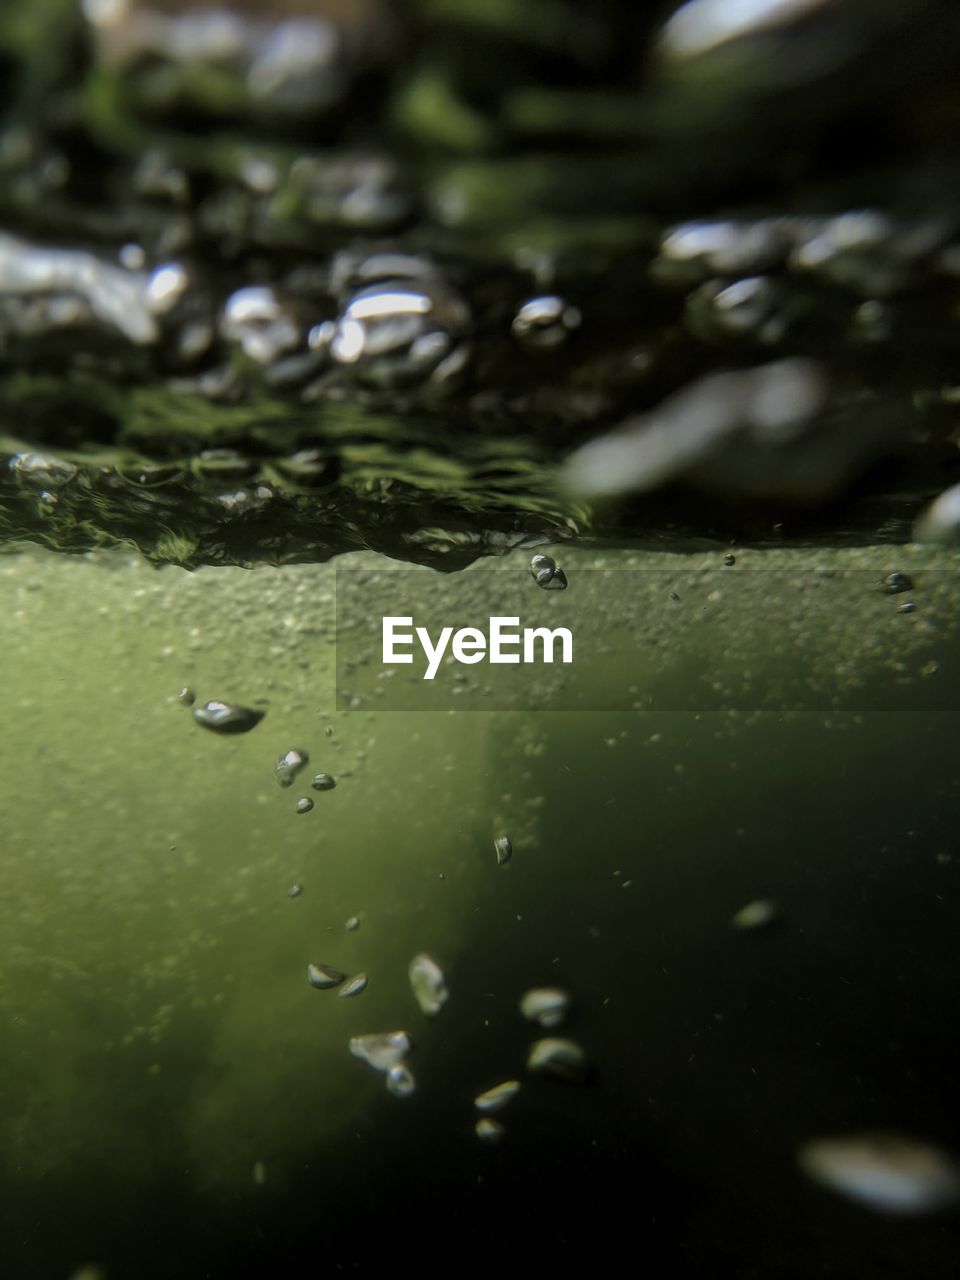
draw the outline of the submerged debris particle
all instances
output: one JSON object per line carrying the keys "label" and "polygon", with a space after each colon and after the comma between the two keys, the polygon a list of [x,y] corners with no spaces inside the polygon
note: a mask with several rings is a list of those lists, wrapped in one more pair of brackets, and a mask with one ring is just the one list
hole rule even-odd
{"label": "submerged debris particle", "polygon": [[336,787],[336,779],[331,775],[324,773],[317,773],[313,778],[311,782],[311,786],[314,790],[322,792],[331,790]]}
{"label": "submerged debris particle", "polygon": [[330,989],[338,986],[346,979],[346,974],[329,965],[323,964],[310,963],[307,967],[307,974],[310,985],[318,989]]}
{"label": "submerged debris particle", "polygon": [[731,920],[732,927],[745,931],[762,929],[773,925],[781,919],[781,911],[777,904],[771,900],[760,899],[750,902],[735,913]]}
{"label": "submerged debris particle", "polygon": [[220,734],[237,734],[249,732],[253,728],[265,717],[265,711],[212,699],[199,708],[194,707],[192,714],[198,724]]}
{"label": "submerged debris particle", "polygon": [[366,988],[368,984],[367,976],[363,973],[359,973],[348,980],[338,993],[338,996],[342,998],[349,998],[361,994]]}
{"label": "submerged debris particle", "polygon": [[531,1048],[527,1060],[527,1069],[533,1073],[546,1075],[567,1083],[585,1083],[590,1075],[590,1065],[584,1051],[580,1045],[570,1039],[549,1037],[536,1041]]}
{"label": "submerged debris particle", "polygon": [[509,862],[512,856],[512,842],[508,836],[503,835],[496,838],[494,842],[495,852],[498,866],[502,866]]}
{"label": "submerged debris particle", "polygon": [[412,1038],[403,1029],[386,1033],[372,1033],[352,1037],[348,1043],[352,1055],[365,1061],[375,1069],[386,1072],[408,1054],[413,1046]]}
{"label": "submerged debris particle", "polygon": [[420,953],[412,959],[409,968],[409,977],[414,994],[421,1009],[428,1016],[435,1016],[449,1000],[449,993],[442,970],[431,957],[424,953]]}
{"label": "submerged debris particle", "polygon": [[476,1122],[475,1133],[481,1141],[492,1144],[500,1141],[504,1135],[505,1131],[504,1126],[497,1121],[484,1116]]}
{"label": "submerged debris particle", "polygon": [[298,882],[294,882],[288,888],[287,893],[290,898],[298,898],[303,892],[303,885]]}
{"label": "submerged debris particle", "polygon": [[308,813],[314,809],[314,801],[308,797],[300,797],[296,804],[296,812],[299,814],[303,814]]}
{"label": "submerged debris particle", "polygon": [[562,1022],[569,1008],[569,994],[560,988],[535,988],[527,991],[520,1000],[520,1010],[524,1017],[545,1027],[557,1026]]}
{"label": "submerged debris particle", "polygon": [[516,1080],[508,1080],[483,1092],[474,1099],[474,1104],[477,1110],[486,1113],[490,1113],[498,1111],[508,1104],[517,1094],[521,1087],[520,1082]]}
{"label": "submerged debris particle", "polygon": [[539,554],[532,557],[530,565],[530,571],[538,586],[545,590],[564,590],[568,585],[567,579],[564,572],[551,557]]}
{"label": "submerged debris particle", "polygon": [[415,1079],[408,1066],[402,1061],[398,1061],[387,1068],[386,1088],[394,1096],[403,1098],[410,1096],[415,1090]]}
{"label": "submerged debris particle", "polygon": [[907,1215],[931,1212],[953,1205],[960,1199],[960,1168],[938,1148],[886,1132],[831,1139],[814,1140],[805,1144],[798,1153],[799,1164],[806,1174],[822,1185],[881,1212]]}
{"label": "submerged debris particle", "polygon": [[882,581],[882,588],[888,594],[896,594],[905,592],[912,589],[914,584],[911,578],[905,573],[901,571],[894,571],[885,577]]}
{"label": "submerged debris particle", "polygon": [[280,786],[286,788],[291,786],[296,777],[309,761],[308,753],[297,748],[291,748],[282,754],[278,759],[275,765],[275,775]]}

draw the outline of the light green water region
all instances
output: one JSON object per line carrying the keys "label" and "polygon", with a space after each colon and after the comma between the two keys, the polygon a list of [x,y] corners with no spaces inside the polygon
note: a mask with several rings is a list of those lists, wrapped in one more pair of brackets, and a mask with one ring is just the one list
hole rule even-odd
{"label": "light green water region", "polygon": [[[348,710],[336,710],[335,567],[157,570],[126,556],[59,557],[28,548],[0,558],[0,664],[5,692],[0,754],[0,1166],[13,1276],[58,1276],[94,1262],[108,1275],[227,1274],[189,1267],[199,1246],[186,1219],[159,1209],[172,1184],[195,1205],[245,1218],[286,1197],[341,1221],[358,1195],[381,1196],[431,1159],[435,1178],[475,1186],[480,1160],[515,1158],[519,1175],[569,1142],[578,1160],[632,1161],[696,1187],[684,1231],[705,1241],[771,1226],[747,1253],[742,1274],[758,1274],[792,1256],[813,1267],[838,1215],[854,1214],[832,1255],[879,1276],[890,1249],[939,1270],[938,1237],[896,1236],[862,1210],[839,1206],[796,1174],[797,1144],[842,1125],[896,1125],[951,1140],[940,1106],[949,1074],[939,1038],[950,1014],[945,969],[955,957],[956,831],[960,789],[951,707],[957,705],[959,556],[914,548],[736,553],[736,610],[711,595],[723,558],[557,549],[571,584],[562,597],[605,625],[592,688],[623,687],[622,708],[549,711],[551,683],[517,711],[384,711],[370,689]],[[740,691],[798,661],[815,676],[808,709],[781,713],[738,700],[703,711],[647,710],[646,693],[692,669],[699,647]],[[516,1011],[523,990],[544,982],[565,986],[574,1004],[568,1028],[598,1069],[594,1087],[580,1090],[529,1079],[523,1061],[536,1032]],[[538,595],[525,553],[451,577],[418,570],[438,598],[501,611],[498,582]],[[415,1096],[391,1098],[380,1075],[348,1053],[350,1036],[402,1027],[414,1036]],[[612,598],[610,569],[666,571],[683,608],[683,666],[657,641],[665,624],[646,598]],[[224,738],[199,727],[175,695],[181,687],[268,711],[251,733]],[[523,1081],[502,1149],[480,1151],[472,1096],[514,1075]],[[451,1002],[434,1020],[418,1010],[406,967],[423,950],[443,965]],[[730,929],[732,913],[761,896],[779,902],[785,927],[761,938]],[[306,982],[308,961],[368,975],[367,991],[347,1001]],[[290,746],[308,750],[311,763],[289,790],[277,786],[272,766]],[[136,1269],[130,1263],[155,1208],[165,1228]],[[399,572],[387,562],[355,555],[338,564],[372,576]],[[876,580],[896,569],[912,576],[912,592],[886,595]],[[320,769],[338,778],[335,791],[312,792],[308,779]],[[513,859],[498,867],[492,840],[508,832]],[[824,589],[784,587],[828,569]],[[799,1244],[792,1212],[798,1196],[807,1216]],[[850,688],[863,709],[837,709]]]}

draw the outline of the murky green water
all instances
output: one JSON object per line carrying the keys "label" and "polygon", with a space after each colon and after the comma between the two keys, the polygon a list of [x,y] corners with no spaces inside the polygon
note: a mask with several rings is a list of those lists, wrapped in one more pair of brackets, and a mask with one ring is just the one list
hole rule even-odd
{"label": "murky green water", "polygon": [[[608,710],[550,710],[550,691],[519,710],[384,710],[373,693],[336,710],[335,568],[155,570],[134,559],[57,557],[34,551],[0,558],[0,665],[7,693],[0,749],[0,1018],[0,1216],[6,1277],[67,1277],[90,1265],[107,1277],[315,1276],[403,1263],[424,1275],[577,1264],[662,1275],[949,1276],[957,1251],[956,1217],[890,1218],[822,1190],[799,1172],[796,1151],[810,1138],[877,1129],[914,1134],[948,1150],[960,1147],[954,1064],[958,812],[956,557],[866,550],[737,557],[737,584],[710,598],[721,559],[564,551],[569,600],[610,625],[583,658]],[[532,985],[562,985],[574,1002],[563,1031],[583,1046],[596,1072],[582,1088],[529,1076],[523,1063],[539,1030],[520,1017],[517,1000]],[[403,1027],[414,1037],[415,1095],[399,1100],[347,1049],[350,1036]],[[498,610],[508,577],[536,595],[524,555],[448,578],[421,571],[438,591]],[[175,696],[179,687],[268,709],[248,735],[221,738],[198,727]],[[682,666],[649,599],[611,586],[625,569],[667,571],[685,617]],[[660,679],[687,688],[699,659],[740,693],[707,709],[648,710]],[[477,1141],[473,1095],[512,1076],[523,1081],[496,1146]],[[435,1020],[418,1011],[406,966],[422,950],[442,964],[452,996]],[[308,986],[310,960],[369,975],[369,988],[352,1001]],[[779,674],[809,685],[808,705],[788,712],[751,705],[750,692]],[[732,913],[759,897],[781,905],[782,927],[750,934],[730,928]],[[915,612],[902,615],[874,580],[896,568],[913,575]],[[276,786],[272,764],[291,745],[310,751],[310,768],[289,790]],[[827,567],[839,573],[798,603],[797,581]],[[498,868],[492,839],[507,831],[513,859]],[[315,769],[337,776],[336,791],[309,791]],[[375,575],[389,563],[348,557],[339,563]]]}

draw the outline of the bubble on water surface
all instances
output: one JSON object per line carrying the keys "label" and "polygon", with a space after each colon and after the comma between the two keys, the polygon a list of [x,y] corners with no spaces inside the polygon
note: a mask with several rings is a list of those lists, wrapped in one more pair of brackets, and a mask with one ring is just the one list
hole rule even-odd
{"label": "bubble on water surface", "polygon": [[520,307],[513,319],[511,329],[514,336],[527,345],[545,348],[553,347],[563,343],[574,330],[579,327],[582,318],[579,309],[557,295],[545,295],[528,300]]}

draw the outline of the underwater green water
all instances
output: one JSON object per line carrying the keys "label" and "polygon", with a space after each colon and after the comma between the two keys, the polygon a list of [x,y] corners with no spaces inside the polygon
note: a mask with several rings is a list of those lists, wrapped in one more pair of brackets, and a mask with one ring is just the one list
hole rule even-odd
{"label": "underwater green water", "polygon": [[[887,1217],[805,1179],[796,1162],[801,1143],[826,1135],[889,1129],[960,1149],[954,1054],[960,778],[955,730],[958,659],[956,556],[867,549],[737,556],[738,588],[711,602],[713,620],[682,628],[683,664],[648,643],[664,625],[643,597],[613,591],[611,569],[670,571],[689,618],[704,617],[720,558],[564,550],[569,599],[603,622],[601,647],[583,650],[588,686],[607,695],[607,710],[551,710],[549,692],[513,710],[389,710],[372,694],[338,711],[334,568],[154,570],[133,557],[66,558],[30,550],[0,557],[0,664],[7,696],[0,746],[0,1220],[4,1277],[321,1276],[407,1265],[422,1275],[585,1265],[604,1273],[625,1265],[651,1275],[952,1276],[959,1240],[956,1216]],[[582,1046],[595,1072],[584,1086],[534,1077],[524,1069],[530,1043],[545,1032],[519,1016],[523,991],[561,985],[573,1001],[562,1031]],[[351,1036],[402,1028],[413,1036],[414,1095],[399,1099],[347,1048]],[[661,677],[680,690],[701,656],[703,667],[746,680],[734,707],[645,711]],[[499,609],[508,574],[536,596],[523,554],[449,578],[421,571],[438,595]],[[268,711],[251,733],[226,738],[202,730],[175,697],[183,687]],[[406,966],[422,950],[442,964],[451,998],[435,1019],[423,1016],[410,990]],[[522,1081],[495,1146],[477,1140],[473,1096],[510,1077]],[[752,708],[744,689],[808,672],[810,705],[788,711]],[[797,611],[795,576],[830,567],[868,585]],[[312,989],[304,976],[311,960],[369,976],[356,999]],[[741,933],[729,921],[746,902],[770,898],[783,910],[779,928]],[[914,576],[916,612],[902,616],[874,580],[898,568]],[[289,790],[278,787],[272,765],[292,746],[309,751],[310,765]],[[387,561],[347,556],[340,567],[396,573]],[[507,831],[513,858],[498,867],[492,840]],[[335,791],[310,791],[314,770],[336,775]]]}

